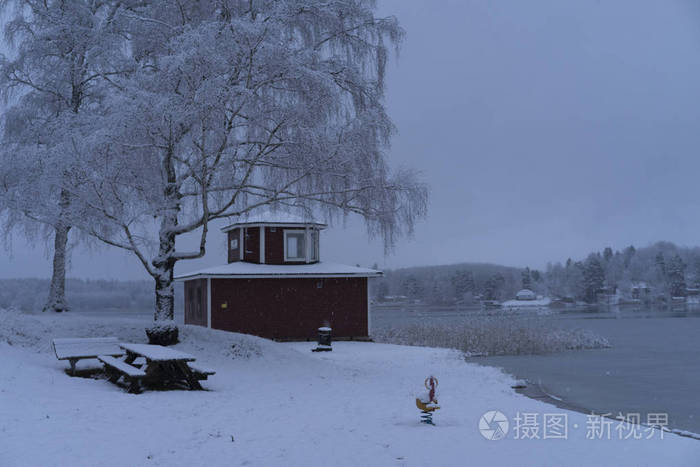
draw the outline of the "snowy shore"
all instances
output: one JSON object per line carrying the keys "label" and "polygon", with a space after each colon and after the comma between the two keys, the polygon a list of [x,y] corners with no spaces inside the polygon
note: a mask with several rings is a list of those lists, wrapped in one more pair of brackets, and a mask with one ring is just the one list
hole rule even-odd
{"label": "snowy shore", "polygon": [[[129,342],[145,342],[144,320],[87,317],[76,315],[23,315],[16,312],[0,312],[0,466],[87,465],[262,465],[404,465],[411,466],[444,465],[659,465],[696,466],[700,460],[700,442],[653,430],[649,439],[620,439],[617,435],[587,440],[587,415],[562,409],[516,394],[510,387],[515,381],[496,369],[465,363],[461,354],[453,350],[353,342],[335,342],[333,352],[318,354],[311,353],[312,343],[276,343],[258,338],[182,325],[182,341],[176,348],[196,355],[202,365],[214,368],[218,373],[204,384],[208,391],[150,391],[134,396],[102,379],[72,378],[64,374],[65,363],[56,360],[50,349],[50,338],[114,335]],[[565,414],[569,422],[567,439],[515,439],[514,421],[517,413]],[[435,427],[420,424],[414,396],[423,390],[423,379],[431,373],[438,377],[440,410],[435,416]],[[510,421],[510,431],[503,440],[487,440],[478,429],[479,418],[489,410],[500,410]]]}

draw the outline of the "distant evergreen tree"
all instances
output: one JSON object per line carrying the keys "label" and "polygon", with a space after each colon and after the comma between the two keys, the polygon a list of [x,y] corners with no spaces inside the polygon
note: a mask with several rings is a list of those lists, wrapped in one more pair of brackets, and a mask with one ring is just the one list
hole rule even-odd
{"label": "distant evergreen tree", "polygon": [[631,260],[634,255],[635,255],[636,251],[635,247],[631,244],[630,246],[624,249],[623,254],[624,260],[624,264],[625,268],[628,268]]}
{"label": "distant evergreen tree", "polygon": [[531,274],[530,269],[526,267],[525,270],[522,271],[521,276],[521,288],[524,289],[532,290],[532,285]]}
{"label": "distant evergreen tree", "polygon": [[474,292],[475,288],[475,284],[473,274],[471,271],[460,269],[455,272],[450,278],[451,283],[454,291],[455,297],[461,300],[466,293]]}
{"label": "distant evergreen tree", "polygon": [[498,290],[502,290],[505,286],[506,282],[505,278],[502,273],[498,272],[495,272],[493,276],[495,282],[497,286]]}
{"label": "distant evergreen tree", "polygon": [[672,297],[684,297],[686,294],[685,269],[686,267],[681,258],[677,253],[670,260],[666,271],[668,280],[669,291]]}
{"label": "distant evergreen tree", "polygon": [[500,296],[502,290],[505,285],[505,280],[504,276],[500,273],[496,273],[489,277],[486,281],[484,285],[484,298],[487,300],[498,300]]}
{"label": "distant evergreen tree", "polygon": [[584,287],[584,298],[587,302],[592,303],[596,301],[598,292],[601,290],[604,285],[605,276],[605,272],[597,255],[591,255],[584,265],[583,273]]}
{"label": "distant evergreen tree", "polygon": [[542,277],[540,271],[536,270],[532,270],[531,273],[531,275],[533,282],[540,282],[542,281]]}
{"label": "distant evergreen tree", "polygon": [[604,258],[606,262],[610,261],[610,260],[613,256],[613,251],[611,247],[606,247],[604,250],[603,254],[603,258]]}
{"label": "distant evergreen tree", "polygon": [[697,257],[694,262],[694,285],[696,288],[700,287],[700,257]]}
{"label": "distant evergreen tree", "polygon": [[657,254],[655,258],[655,262],[656,266],[658,272],[665,277],[666,273],[666,266],[664,257],[662,252],[657,253]]}
{"label": "distant evergreen tree", "polygon": [[470,271],[468,271],[467,274],[465,286],[465,291],[468,292],[474,293],[476,290],[476,286],[473,273]]}
{"label": "distant evergreen tree", "polygon": [[483,295],[484,300],[496,300],[496,285],[492,277],[490,277],[484,282]]}
{"label": "distant evergreen tree", "polygon": [[584,300],[586,296],[585,279],[585,267],[584,263],[580,261],[574,262],[569,271],[568,280],[570,294],[577,299]]}
{"label": "distant evergreen tree", "polygon": [[667,273],[666,265],[664,257],[662,252],[658,252],[655,258],[655,281],[659,287],[664,293],[668,292]]}

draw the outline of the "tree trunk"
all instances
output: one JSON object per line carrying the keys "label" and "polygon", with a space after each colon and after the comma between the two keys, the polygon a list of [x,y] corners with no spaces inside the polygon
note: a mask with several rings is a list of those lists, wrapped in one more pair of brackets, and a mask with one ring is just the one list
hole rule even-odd
{"label": "tree trunk", "polygon": [[155,290],[156,298],[154,318],[155,321],[165,321],[174,319],[174,286],[173,282],[174,262],[171,266],[164,265],[162,269],[158,269],[159,276],[155,278]]}
{"label": "tree trunk", "polygon": [[175,255],[175,235],[171,232],[176,224],[176,212],[168,211],[164,216],[161,225],[159,239],[159,254],[152,262],[154,268],[155,292],[155,300],[154,325],[146,330],[150,344],[171,345],[178,342],[178,329],[174,322],[174,267],[176,262]]}
{"label": "tree trunk", "polygon": [[163,159],[163,169],[168,181],[163,194],[168,203],[167,207],[162,212],[161,223],[159,233],[159,249],[158,254],[152,262],[156,298],[154,318],[155,324],[146,331],[151,343],[162,345],[171,345],[178,342],[178,329],[174,322],[174,291],[173,280],[175,264],[177,260],[175,252],[176,236],[174,232],[178,222],[180,196],[177,190],[177,178],[173,163],[172,150],[170,149]]}
{"label": "tree trunk", "polygon": [[174,307],[173,265],[168,268],[159,269],[160,275],[155,278],[155,287],[156,299],[154,319],[155,323],[145,330],[150,344],[162,345],[166,346],[176,344],[178,340],[179,331],[173,320],[174,316]]}
{"label": "tree trunk", "polygon": [[67,311],[68,309],[65,299],[65,286],[66,256],[67,244],[70,227],[61,222],[55,227],[53,266],[52,277],[48,299],[43,311],[48,310],[58,312]]}

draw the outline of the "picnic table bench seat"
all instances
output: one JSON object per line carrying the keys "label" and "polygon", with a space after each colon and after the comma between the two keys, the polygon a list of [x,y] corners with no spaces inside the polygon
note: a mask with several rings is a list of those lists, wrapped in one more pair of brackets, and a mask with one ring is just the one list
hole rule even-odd
{"label": "picnic table bench seat", "polygon": [[197,379],[200,380],[206,380],[210,376],[217,373],[213,370],[209,369],[196,365],[189,361],[188,365]]}
{"label": "picnic table bench seat", "polygon": [[110,382],[116,382],[120,377],[124,377],[129,386],[128,388],[129,392],[140,392],[140,380],[147,375],[145,371],[126,362],[117,358],[110,356],[98,356],[98,358],[105,366],[105,371],[107,372]]}
{"label": "picnic table bench seat", "polygon": [[98,337],[94,338],[57,338],[52,340],[52,346],[58,360],[68,360],[70,364],[70,374],[75,374],[77,361],[83,359],[94,359],[100,356],[109,356],[116,357],[124,355],[124,351],[120,348],[118,339],[115,337]]}

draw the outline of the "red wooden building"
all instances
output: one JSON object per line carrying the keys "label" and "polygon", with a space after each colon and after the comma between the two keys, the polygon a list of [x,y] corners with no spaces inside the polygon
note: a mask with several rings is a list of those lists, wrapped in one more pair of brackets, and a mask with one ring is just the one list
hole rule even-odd
{"label": "red wooden building", "polygon": [[359,339],[369,336],[369,308],[368,279],[382,275],[380,271],[320,261],[320,233],[327,225],[294,216],[275,214],[266,214],[222,228],[227,235],[227,264],[180,275],[176,279],[184,282],[185,304],[185,323],[278,339],[314,339],[318,328],[325,325],[332,327],[334,337]]}

